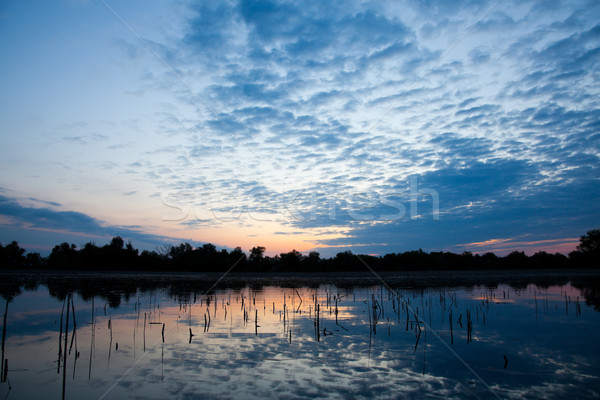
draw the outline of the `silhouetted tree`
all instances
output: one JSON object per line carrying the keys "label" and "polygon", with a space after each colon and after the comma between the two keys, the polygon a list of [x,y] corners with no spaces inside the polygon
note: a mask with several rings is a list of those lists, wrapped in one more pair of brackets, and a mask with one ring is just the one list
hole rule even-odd
{"label": "silhouetted tree", "polygon": [[321,261],[319,252],[314,251],[310,251],[307,257],[303,257],[302,262],[302,270],[307,271],[315,272],[318,271],[319,265]]}
{"label": "silhouetted tree", "polygon": [[184,270],[191,271],[226,271],[235,265],[235,271],[265,272],[270,271],[303,271],[307,272],[386,270],[394,271],[415,270],[471,270],[480,269],[558,268],[577,267],[597,268],[600,263],[600,229],[592,229],[582,236],[577,251],[570,253],[568,258],[559,253],[551,254],[541,251],[529,257],[522,251],[514,251],[504,257],[499,257],[492,253],[486,253],[482,255],[465,252],[458,254],[447,252],[426,252],[422,250],[386,254],[381,256],[354,254],[348,251],[337,253],[335,257],[323,259],[314,251],[305,256],[295,250],[272,257],[265,256],[265,246],[256,246],[251,249],[248,258],[239,246],[230,252],[226,249],[218,250],[215,245],[208,243],[196,248],[186,242],[176,246],[166,245],[154,251],[139,252],[129,240],[126,244],[121,236],[113,237],[109,243],[101,247],[89,241],[79,250],[75,245],[65,242],[54,247],[46,259],[37,253],[27,253],[15,241],[5,246],[0,243],[0,269],[32,269],[49,268],[54,269],[129,270],[133,269],[155,271]]}
{"label": "silhouetted tree", "polygon": [[73,269],[80,268],[81,266],[75,244],[70,244],[64,241],[63,243],[54,247],[51,252],[48,258],[48,264],[50,268],[55,269]]}
{"label": "silhouetted tree", "polygon": [[44,267],[45,267],[45,260],[39,253],[35,252],[31,253],[27,253],[26,256],[25,265],[26,263],[26,268],[31,269],[40,269]]}
{"label": "silhouetted tree", "polygon": [[266,248],[262,246],[255,246],[250,250],[248,260],[250,270],[256,271],[260,271],[264,270],[265,266],[264,251],[265,253]]}
{"label": "silhouetted tree", "polygon": [[550,254],[544,251],[539,251],[529,258],[529,267],[540,269],[550,269],[563,268],[568,266],[568,258],[563,255],[558,253]]}
{"label": "silhouetted tree", "polygon": [[509,254],[503,259],[505,268],[512,269],[518,269],[525,268],[527,263],[528,259],[527,255],[522,251],[514,251]]}
{"label": "silhouetted tree", "polygon": [[102,267],[103,261],[103,257],[102,250],[92,242],[87,242],[84,246],[79,252],[80,257],[82,265],[86,268],[93,269],[97,269]]}
{"label": "silhouetted tree", "polygon": [[220,270],[221,259],[221,254],[217,251],[216,246],[210,243],[207,243],[200,247],[195,250],[197,255],[196,260],[198,263],[197,267],[202,270],[207,270],[211,271]]}
{"label": "silhouetted tree", "polygon": [[167,268],[169,260],[166,254],[162,254],[155,251],[149,251],[145,250],[140,254],[138,263],[139,269],[144,270],[157,271],[164,270]]}
{"label": "silhouetted tree", "polygon": [[290,252],[286,253],[281,253],[279,262],[280,264],[280,270],[287,271],[298,271],[303,257],[301,253],[294,249]]}
{"label": "silhouetted tree", "polygon": [[571,252],[569,255],[570,260],[577,266],[590,268],[597,268],[600,263],[600,229],[591,229],[584,235],[580,237],[580,243],[577,247],[577,251]]}
{"label": "silhouetted tree", "polygon": [[176,269],[191,270],[194,266],[194,257],[193,250],[192,246],[188,243],[182,243],[177,246],[170,246],[169,256],[173,268]]}
{"label": "silhouetted tree", "polygon": [[496,254],[489,252],[487,252],[481,256],[482,267],[486,269],[496,269],[500,267],[500,263],[499,258]]}
{"label": "silhouetted tree", "polygon": [[114,249],[119,250],[123,248],[124,244],[124,239],[119,236],[115,236],[117,237],[113,237],[109,246],[113,248]]}
{"label": "silhouetted tree", "polygon": [[264,252],[266,251],[265,247],[259,246],[255,246],[257,247],[253,247],[250,251],[249,261],[252,263],[262,261]]}
{"label": "silhouetted tree", "polygon": [[591,253],[600,251],[600,229],[592,229],[594,230],[589,230],[586,234],[580,237],[580,243],[576,248],[583,253]]}
{"label": "silhouetted tree", "polygon": [[25,249],[21,248],[16,241],[12,241],[12,242],[4,247],[0,243],[0,264],[3,269],[16,269],[23,268],[26,264],[26,259],[24,255]]}
{"label": "silhouetted tree", "polygon": [[247,259],[246,255],[240,247],[235,247],[228,255],[227,265],[225,267],[227,271],[230,267],[234,267],[236,271],[242,271],[246,268]]}
{"label": "silhouetted tree", "polygon": [[333,270],[342,271],[360,270],[364,270],[365,268],[360,259],[350,251],[346,251],[337,253],[335,257],[331,260],[332,268]]}

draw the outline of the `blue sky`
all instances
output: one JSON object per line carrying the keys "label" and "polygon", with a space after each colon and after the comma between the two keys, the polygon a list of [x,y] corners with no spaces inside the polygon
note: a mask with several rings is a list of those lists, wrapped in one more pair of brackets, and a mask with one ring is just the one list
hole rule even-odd
{"label": "blue sky", "polygon": [[379,2],[163,1],[9,1],[0,2],[0,82],[3,88],[0,97],[0,243],[17,240],[27,249],[45,252],[61,241],[104,243],[117,234],[132,240],[137,247],[151,249],[164,243],[211,242],[223,247],[264,245],[271,254],[295,249],[332,255],[339,251],[379,254],[417,249],[506,253],[513,250],[573,251],[580,235],[599,225],[600,69],[600,3],[594,1],[484,2],[476,1]]}

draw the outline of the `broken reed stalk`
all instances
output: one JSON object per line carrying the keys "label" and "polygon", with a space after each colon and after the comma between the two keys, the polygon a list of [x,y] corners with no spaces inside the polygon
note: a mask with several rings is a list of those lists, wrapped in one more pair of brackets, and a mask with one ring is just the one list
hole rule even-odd
{"label": "broken reed stalk", "polygon": [[0,370],[0,382],[6,382],[7,373],[8,369],[7,362],[4,357],[5,353],[5,343],[7,322],[8,304],[8,300],[6,300],[5,311],[3,319],[3,327],[1,347]]}
{"label": "broken reed stalk", "polygon": [[421,329],[422,331],[420,324],[419,317],[418,306],[416,309],[416,313],[413,313],[415,320],[415,322],[420,333]]}
{"label": "broken reed stalk", "polygon": [[76,334],[76,322],[73,298],[71,298],[71,307],[73,318],[73,331],[71,339],[71,341],[69,349],[69,354],[70,356],[73,347],[74,341],[75,343],[75,359],[79,358],[78,357],[77,345]]}
{"label": "broken reed stalk", "polygon": [[415,344],[414,351],[415,353],[418,347],[419,342],[421,334],[421,330],[419,330],[417,336],[416,342]]}
{"label": "broken reed stalk", "polygon": [[60,323],[59,340],[59,344],[57,370],[57,374],[60,373],[60,369],[62,354],[62,342],[63,322],[64,308],[66,300],[65,298],[63,301],[63,305],[61,313]]}

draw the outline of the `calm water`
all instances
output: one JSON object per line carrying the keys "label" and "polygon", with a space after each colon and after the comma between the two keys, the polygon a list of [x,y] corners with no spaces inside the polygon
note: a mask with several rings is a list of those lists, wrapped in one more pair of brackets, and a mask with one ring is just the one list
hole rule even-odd
{"label": "calm water", "polygon": [[16,399],[53,398],[237,398],[499,398],[597,398],[600,394],[600,319],[596,287],[563,279],[542,285],[532,283],[453,286],[405,284],[398,278],[391,285],[370,283],[366,286],[353,282],[334,285],[315,282],[274,282],[245,284],[243,280],[222,284],[203,295],[212,285],[210,279],[198,282],[181,279],[172,284],[165,276],[146,284],[135,278],[120,278],[118,286],[95,278],[70,280],[65,284],[59,277],[43,280],[25,279],[3,288],[0,316],[7,310],[3,327],[3,358],[9,363],[0,385],[0,398]]}

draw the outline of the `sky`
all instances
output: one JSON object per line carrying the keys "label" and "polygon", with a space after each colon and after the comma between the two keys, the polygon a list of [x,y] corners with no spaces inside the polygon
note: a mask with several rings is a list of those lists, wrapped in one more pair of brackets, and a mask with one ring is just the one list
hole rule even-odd
{"label": "sky", "polygon": [[0,11],[0,244],[16,240],[23,248],[47,254],[58,242],[104,244],[117,234],[131,241],[136,248],[152,250],[168,244],[210,242],[221,248],[264,246],[271,255],[294,250],[331,256],[341,251],[375,255],[413,250],[509,254],[513,250],[569,253],[586,231],[600,226],[600,22],[600,1],[330,1],[173,1],[95,0],[25,1],[1,0]]}

